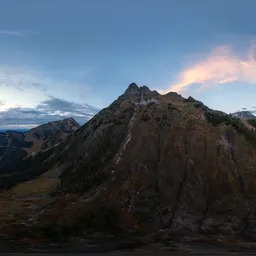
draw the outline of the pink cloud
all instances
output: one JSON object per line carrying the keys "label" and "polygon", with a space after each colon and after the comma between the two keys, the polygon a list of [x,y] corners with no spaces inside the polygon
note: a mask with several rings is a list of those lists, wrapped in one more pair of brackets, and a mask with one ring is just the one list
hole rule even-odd
{"label": "pink cloud", "polygon": [[171,84],[167,90],[161,91],[164,93],[171,91],[179,92],[186,91],[191,85],[196,83],[201,85],[199,89],[203,89],[222,84],[230,83],[236,81],[241,81],[249,83],[256,83],[256,62],[254,57],[255,49],[255,44],[248,50],[248,57],[243,59],[235,54],[230,47],[226,46],[217,47],[206,57],[200,60],[188,67],[181,71],[178,76],[177,83]]}

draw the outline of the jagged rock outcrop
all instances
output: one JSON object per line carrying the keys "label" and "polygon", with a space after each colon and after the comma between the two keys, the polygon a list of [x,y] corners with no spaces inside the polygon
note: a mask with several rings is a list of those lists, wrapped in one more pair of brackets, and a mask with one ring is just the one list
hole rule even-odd
{"label": "jagged rock outcrop", "polygon": [[[211,110],[193,98],[185,99],[175,93],[163,95],[151,91],[146,87],[139,87],[132,83],[124,93],[108,107],[99,112],[96,116],[70,136],[56,148],[49,158],[44,159],[44,163],[53,162],[55,167],[60,166],[64,167],[61,177],[61,183],[55,195],[57,200],[39,215],[33,225],[38,228],[46,227],[61,230],[63,236],[79,234],[92,237],[100,234],[122,236],[161,238],[163,232],[169,235],[192,235],[197,234],[239,236],[254,238],[256,234],[256,185],[256,132],[248,128],[238,119],[224,113]],[[153,98],[157,101],[149,104],[139,104],[143,92],[144,101]]]}

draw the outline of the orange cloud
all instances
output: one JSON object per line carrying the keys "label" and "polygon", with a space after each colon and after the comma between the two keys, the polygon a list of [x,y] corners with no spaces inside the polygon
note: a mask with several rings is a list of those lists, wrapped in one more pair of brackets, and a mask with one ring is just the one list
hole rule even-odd
{"label": "orange cloud", "polygon": [[256,62],[254,56],[256,44],[249,49],[248,56],[245,60],[235,55],[230,48],[224,46],[215,48],[209,55],[209,56],[201,60],[189,67],[183,70],[180,74],[178,78],[178,82],[174,84],[171,84],[167,90],[161,92],[166,93],[170,91],[179,92],[187,90],[193,83],[201,84],[201,89],[207,88],[219,84],[224,84],[236,81],[243,81],[249,83],[256,83]]}

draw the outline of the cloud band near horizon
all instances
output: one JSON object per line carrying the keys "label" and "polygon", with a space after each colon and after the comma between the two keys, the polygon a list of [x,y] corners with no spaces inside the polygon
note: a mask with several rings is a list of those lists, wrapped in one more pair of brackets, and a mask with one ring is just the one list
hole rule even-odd
{"label": "cloud band near horizon", "polygon": [[80,104],[76,103],[53,97],[50,97],[49,99],[42,102],[33,108],[25,108],[20,107],[10,108],[4,111],[0,111],[0,129],[23,128],[29,129],[42,124],[67,118],[72,117],[79,123],[82,125],[94,116],[94,115],[100,110],[87,104]]}

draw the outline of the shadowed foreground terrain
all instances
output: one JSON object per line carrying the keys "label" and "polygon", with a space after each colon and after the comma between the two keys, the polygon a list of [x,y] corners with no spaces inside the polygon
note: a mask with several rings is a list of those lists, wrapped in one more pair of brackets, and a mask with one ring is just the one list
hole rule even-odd
{"label": "shadowed foreground terrain", "polygon": [[[63,255],[78,256],[82,255],[95,256],[116,256],[120,255],[129,256],[151,256],[155,255],[166,256],[173,255],[171,256],[192,255],[205,255],[212,256],[216,255],[220,256],[231,255],[239,255],[243,256],[250,255],[255,255],[255,250],[251,248],[252,249],[245,249],[231,248],[233,247],[227,248],[205,245],[198,246],[188,245],[179,246],[179,248],[169,246],[165,246],[160,244],[152,244],[154,245],[145,246],[140,248],[134,249],[112,250],[114,251],[98,252],[96,248],[93,252],[72,252],[72,250],[62,250],[62,252],[52,252],[48,251],[34,252],[30,252],[29,255],[33,256],[59,256]],[[4,253],[1,255],[6,255],[19,256],[28,255],[27,253]]]}

